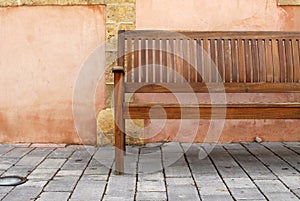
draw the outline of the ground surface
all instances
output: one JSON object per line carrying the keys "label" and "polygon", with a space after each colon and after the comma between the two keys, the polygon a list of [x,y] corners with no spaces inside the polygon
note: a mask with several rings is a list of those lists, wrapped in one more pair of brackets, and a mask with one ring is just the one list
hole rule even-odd
{"label": "ground surface", "polygon": [[113,171],[114,159],[114,147],[72,146],[56,145],[56,147],[26,144],[18,145],[0,145],[0,176],[16,175],[29,178],[26,183],[15,187],[6,187],[0,186],[0,199],[6,201],[25,201],[29,200],[58,201],[68,200],[73,201],[82,201],[105,200],[110,201],[119,200],[209,200],[215,201],[230,200],[272,200],[281,201],[300,200],[300,143],[261,143],[220,144],[216,145],[206,144],[169,143],[165,144],[149,144],[143,147],[127,147],[126,164],[126,174],[122,176],[116,176]]}

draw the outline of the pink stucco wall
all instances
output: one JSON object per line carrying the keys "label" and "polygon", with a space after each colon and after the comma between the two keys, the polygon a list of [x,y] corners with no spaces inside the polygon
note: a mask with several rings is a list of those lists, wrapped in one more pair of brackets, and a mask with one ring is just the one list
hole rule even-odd
{"label": "pink stucco wall", "polygon": [[[0,51],[0,142],[31,142],[40,143],[44,142],[63,143],[96,143],[96,121],[92,118],[81,120],[87,129],[81,136],[77,135],[72,112],[72,99],[74,86],[82,65],[95,48],[105,41],[105,29],[104,8],[100,6],[38,6],[36,7],[14,7],[0,8],[0,36],[1,40]],[[104,107],[104,88],[102,84],[99,90],[103,92],[96,102],[98,110]],[[83,97],[81,105],[89,101]],[[82,87],[83,91],[88,90]]]}
{"label": "pink stucco wall", "polygon": [[[251,31],[264,31],[268,30],[273,31],[300,31],[300,6],[277,6],[277,0],[187,0],[137,0],[136,7],[137,11],[136,26],[137,29],[187,30],[208,31],[236,31],[240,30]],[[205,120],[197,121],[186,121],[183,123],[179,120],[171,120],[165,121],[153,120],[149,122],[145,122],[149,125],[145,128],[145,137],[148,142],[168,140],[189,141],[193,140],[198,142],[219,140],[224,142],[247,141],[253,141],[257,135],[266,141],[300,141],[300,120],[227,120],[224,125],[223,129],[219,136],[207,135],[210,122]],[[265,100],[272,101],[280,100],[289,101],[300,101],[299,95],[284,94],[280,95],[272,94],[267,97],[260,94],[241,95],[226,97],[229,99],[233,98],[236,101],[261,101]],[[138,98],[142,101],[150,97],[144,96]],[[155,97],[156,100],[160,97]],[[179,126],[182,126],[180,131]],[[153,99],[153,96],[149,98]]]}
{"label": "pink stucco wall", "polygon": [[222,30],[226,31],[231,30],[300,30],[300,24],[299,20],[300,14],[300,6],[277,6],[277,0],[251,0],[247,1],[243,0],[163,0],[137,0],[136,5],[136,25],[137,29],[156,29],[179,30],[215,30],[213,31]]}

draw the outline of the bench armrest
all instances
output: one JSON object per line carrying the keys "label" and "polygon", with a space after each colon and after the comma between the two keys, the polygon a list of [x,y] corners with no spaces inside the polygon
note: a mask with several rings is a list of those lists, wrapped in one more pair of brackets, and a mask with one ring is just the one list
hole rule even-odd
{"label": "bench armrest", "polygon": [[115,73],[119,73],[117,72],[121,73],[119,72],[123,73],[126,71],[124,71],[124,67],[120,66],[116,66],[112,68],[112,72]]}

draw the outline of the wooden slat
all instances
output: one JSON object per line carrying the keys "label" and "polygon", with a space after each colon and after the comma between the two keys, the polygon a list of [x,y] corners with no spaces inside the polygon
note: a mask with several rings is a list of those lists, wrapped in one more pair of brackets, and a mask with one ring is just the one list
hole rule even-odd
{"label": "wooden slat", "polygon": [[160,60],[161,56],[161,52],[160,41],[159,39],[155,39],[155,82],[160,82],[160,78],[161,74],[160,72],[161,70],[160,66],[161,64]]}
{"label": "wooden slat", "polygon": [[148,73],[148,82],[151,83],[154,81],[153,68],[154,70],[154,62],[153,58],[154,60],[153,49],[153,41],[152,39],[148,39],[148,69],[147,67]]}
{"label": "wooden slat", "polygon": [[245,63],[246,65],[245,56],[245,48],[244,41],[240,39],[238,39],[238,56],[239,72],[239,82],[246,82],[245,74],[246,70],[246,68]]}
{"label": "wooden slat", "polygon": [[299,40],[293,39],[292,42],[293,55],[293,59],[294,69],[293,68],[294,76],[294,80],[295,82],[299,82],[300,81],[299,77],[300,78],[299,74],[300,68],[300,59],[299,44]]}
{"label": "wooden slat", "polygon": [[133,65],[132,58],[133,54],[132,51],[133,53],[132,46],[132,41],[131,39],[127,39],[127,52],[126,56],[127,66],[126,74],[127,72],[127,80],[125,81],[130,82],[132,82],[132,63]]}
{"label": "wooden slat", "polygon": [[140,83],[126,83],[125,88],[127,93],[195,93],[224,93],[225,91],[228,93],[287,93],[300,92],[300,83],[205,83],[184,83],[186,84],[178,83],[160,83],[156,84]]}
{"label": "wooden slat", "polygon": [[195,45],[196,41],[194,40],[190,40],[190,44],[189,42],[190,48],[189,47],[190,51],[190,59],[189,63],[190,73],[190,82],[197,82],[196,78],[197,73],[196,69],[197,70],[195,59],[196,58],[195,54],[196,50],[195,51],[196,47]]}
{"label": "wooden slat", "polygon": [[231,52],[232,56],[232,82],[238,82],[238,60],[237,45],[237,40],[233,39],[235,40],[232,40]]}
{"label": "wooden slat", "polygon": [[258,47],[259,63],[259,81],[262,82],[266,82],[267,80],[267,76],[266,71],[267,71],[266,69],[268,64],[266,64],[266,52],[267,54],[266,47],[266,41],[261,39],[259,39],[258,42]]}
{"label": "wooden slat", "polygon": [[195,119],[199,118],[204,119],[268,119],[298,119],[300,116],[300,103],[294,104],[277,103],[259,104],[219,104],[221,105],[215,104],[214,105],[208,104],[182,105],[176,104],[172,104],[154,103],[150,104],[136,103],[125,104],[124,118],[129,119]]}
{"label": "wooden slat", "polygon": [[183,77],[182,76],[178,76],[178,75],[182,75],[183,73],[182,55],[181,52],[182,48],[181,44],[181,40],[179,39],[180,40],[175,40],[175,47],[176,55],[175,53],[176,59],[176,63],[175,61],[176,67],[176,74],[177,74],[176,78],[176,82],[181,82],[183,81]]}
{"label": "wooden slat", "polygon": [[139,82],[139,70],[140,54],[139,41],[136,37],[134,40],[134,67],[133,71],[134,77],[134,82]]}
{"label": "wooden slat", "polygon": [[209,40],[204,39],[203,42],[203,51],[204,49],[203,58],[203,65],[204,63],[203,67],[204,69],[202,77],[204,82],[211,82],[211,78],[210,67],[211,62],[209,61],[211,60],[209,48],[210,44]]}
{"label": "wooden slat", "polygon": [[286,62],[286,66],[287,82],[292,82],[294,81],[293,74],[294,74],[293,71],[293,62],[292,47],[291,40],[285,40],[285,48]]}
{"label": "wooden slat", "polygon": [[258,49],[257,40],[253,39],[251,41],[251,48],[252,60],[253,82],[258,82],[259,80],[259,60]]}
{"label": "wooden slat", "polygon": [[251,63],[252,65],[251,52],[251,48],[250,41],[252,40],[247,40],[249,39],[245,40],[245,57],[246,73],[246,82],[252,82],[252,75],[251,71],[252,66]]}
{"label": "wooden slat", "polygon": [[216,40],[212,39],[210,41],[210,53],[211,57],[210,64],[210,78],[211,82],[217,82],[217,68],[216,70],[218,62],[217,61],[216,44]]}
{"label": "wooden slat", "polygon": [[183,39],[182,42],[182,58],[183,70],[183,74],[184,82],[188,82],[190,81],[189,78],[189,69],[188,62],[189,58],[188,41],[187,39]]}
{"label": "wooden slat", "polygon": [[274,67],[273,63],[272,48],[272,41],[268,39],[267,39],[265,43],[266,43],[266,70],[267,82],[274,82],[274,71],[273,73]]}
{"label": "wooden slat", "polygon": [[276,39],[272,39],[272,51],[273,67],[273,78],[274,82],[279,82],[280,80],[280,71],[279,54],[278,41]]}
{"label": "wooden slat", "polygon": [[176,70],[175,67],[175,55],[174,53],[175,49],[174,45],[174,41],[172,38],[169,42],[169,50],[168,59],[169,67],[171,68],[169,72],[169,82],[174,82],[175,80],[174,78]]}
{"label": "wooden slat", "polygon": [[202,77],[204,73],[204,70],[203,65],[204,67],[203,63],[204,65],[203,56],[203,47],[201,39],[197,39],[196,52],[197,60],[196,58],[197,62],[197,82],[202,82],[202,80],[203,82]]}
{"label": "wooden slat", "polygon": [[168,79],[168,71],[167,67],[168,69],[167,58],[167,41],[168,40],[164,39],[162,41],[161,39],[162,47],[161,45],[162,53],[162,67],[161,65],[162,71],[162,82],[166,82]]}
{"label": "wooden slat", "polygon": [[219,75],[218,75],[220,79],[219,78],[219,82],[224,82],[225,80],[225,72],[224,57],[223,48],[224,50],[223,44],[223,40],[219,39],[217,41],[217,58],[218,62],[217,65],[219,73]]}
{"label": "wooden slat", "polygon": [[231,64],[232,60],[231,62],[231,53],[230,44],[230,40],[224,40],[224,52],[225,68],[225,82],[230,82],[231,80],[232,71]]}
{"label": "wooden slat", "polygon": [[140,67],[141,75],[141,82],[145,82],[146,80],[147,69],[146,68],[146,41],[147,40],[143,39],[141,41],[141,69]]}
{"label": "wooden slat", "polygon": [[286,82],[286,64],[285,60],[286,62],[285,54],[284,41],[281,39],[278,40],[279,56],[280,72],[280,82]]}

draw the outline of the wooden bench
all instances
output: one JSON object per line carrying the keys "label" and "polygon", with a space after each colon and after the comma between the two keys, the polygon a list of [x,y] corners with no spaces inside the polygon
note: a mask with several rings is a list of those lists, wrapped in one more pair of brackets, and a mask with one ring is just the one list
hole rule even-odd
{"label": "wooden bench", "polygon": [[[195,118],[208,119],[212,118],[241,119],[300,119],[300,102],[254,103],[245,103],[215,104],[209,103],[185,104],[142,102],[125,102],[125,93],[190,93],[192,88],[192,93],[218,93],[222,92],[231,93],[293,93],[300,92],[300,32],[180,32],[156,31],[137,31],[120,31],[118,39],[118,66],[113,68],[114,78],[115,150],[115,162],[116,174],[124,174],[125,128],[125,119],[149,119],[149,112],[151,108],[151,118],[159,119],[163,118],[172,119],[191,119]],[[160,112],[162,107],[166,113]],[[226,109],[226,114],[221,112]],[[155,106],[159,106],[156,112]]]}

